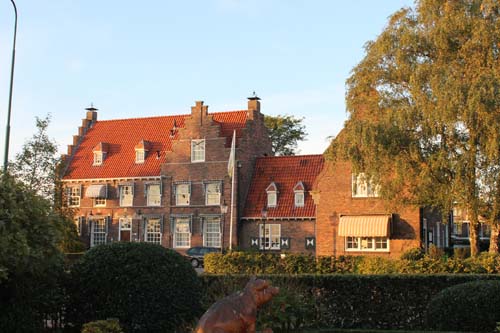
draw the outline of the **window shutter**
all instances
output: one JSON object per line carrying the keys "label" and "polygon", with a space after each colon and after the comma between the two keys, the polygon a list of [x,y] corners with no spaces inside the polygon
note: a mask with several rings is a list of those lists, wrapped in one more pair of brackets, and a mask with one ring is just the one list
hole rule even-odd
{"label": "window shutter", "polygon": [[219,233],[223,233],[222,232],[224,226],[223,225],[223,219],[221,216],[219,219]]}
{"label": "window shutter", "polygon": [[148,219],[144,218],[142,220],[142,237],[145,241],[147,232],[147,229],[146,231],[147,225],[147,220]]}
{"label": "window shutter", "polygon": [[175,232],[175,219],[174,217],[170,217],[170,233],[173,235]]}
{"label": "window shutter", "polygon": [[78,219],[78,227],[77,225],[78,230],[77,231],[79,236],[80,234],[80,237],[83,233],[83,229],[84,221],[85,221],[83,216],[79,216]]}
{"label": "window shutter", "polygon": [[191,182],[189,182],[188,185],[188,193],[190,196],[191,192]]}
{"label": "window shutter", "polygon": [[105,218],[105,243],[107,243],[109,231],[109,229],[111,222],[112,221],[110,216],[109,216]]}
{"label": "window shutter", "polygon": [[205,231],[204,229],[205,223],[205,218],[203,217],[199,217],[200,227],[200,235],[203,235]]}
{"label": "window shutter", "polygon": [[192,225],[193,217],[194,216],[190,215],[189,220],[189,230],[192,235]]}
{"label": "window shutter", "polygon": [[160,217],[160,233],[163,234],[164,232],[164,217],[162,214]]}
{"label": "window shutter", "polygon": [[79,196],[81,199],[82,195],[82,191],[83,193],[82,188],[82,184],[79,184],[79,189],[80,191]]}
{"label": "window shutter", "polygon": [[91,247],[93,244],[93,231],[92,233],[93,226],[93,222],[90,218],[89,220],[88,225],[88,233],[90,240]]}
{"label": "window shutter", "polygon": [[149,184],[144,184],[144,197],[147,198],[149,189]]}

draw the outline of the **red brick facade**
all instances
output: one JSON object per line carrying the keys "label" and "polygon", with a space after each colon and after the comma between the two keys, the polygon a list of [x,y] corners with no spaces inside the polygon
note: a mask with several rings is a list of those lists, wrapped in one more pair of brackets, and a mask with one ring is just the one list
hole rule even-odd
{"label": "red brick facade", "polygon": [[[326,162],[323,170],[317,179],[314,198],[317,205],[316,226],[317,248],[316,255],[370,255],[374,254],[384,256],[399,257],[404,250],[420,246],[420,235],[421,215],[419,207],[406,207],[396,212],[390,209],[381,199],[374,197],[353,197],[352,182],[352,170],[349,162]],[[379,215],[391,215],[389,243],[387,250],[375,251],[358,251],[346,249],[346,237],[339,236],[339,225],[341,216],[376,216]]]}

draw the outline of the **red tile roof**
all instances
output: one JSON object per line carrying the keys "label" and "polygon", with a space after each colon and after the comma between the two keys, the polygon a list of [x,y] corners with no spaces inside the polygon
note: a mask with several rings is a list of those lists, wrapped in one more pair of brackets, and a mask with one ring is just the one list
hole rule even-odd
{"label": "red tile roof", "polygon": [[[165,151],[172,151],[172,141],[178,137],[170,138],[170,131],[175,123],[178,128],[183,128],[185,121],[191,115],[179,115],[175,116],[165,116],[96,121],[84,136],[72,158],[63,179],[67,180],[76,179],[91,179],[160,176],[161,165],[164,161]],[[230,147],[233,133],[236,129],[237,137],[241,137],[247,118],[247,110],[211,113],[213,120],[221,125],[220,135],[226,138],[226,146]],[[108,152],[101,166],[93,166],[93,148],[101,143],[106,143],[108,147]],[[149,142],[149,152],[146,156],[144,164],[135,164],[135,147],[142,140]],[[157,151],[160,151],[160,159],[157,159]]]}
{"label": "red tile roof", "polygon": [[[267,207],[267,214],[268,218],[281,217],[315,217],[315,207],[310,192],[314,182],[321,171],[324,163],[324,159],[323,155],[303,155],[301,156],[292,156],[262,157],[257,159],[243,215],[243,218],[261,218],[261,212],[267,203],[267,197],[266,188],[273,182],[276,184],[278,191],[276,207]],[[295,207],[294,195],[294,188],[298,182],[302,182],[305,187],[305,198],[304,207]]]}

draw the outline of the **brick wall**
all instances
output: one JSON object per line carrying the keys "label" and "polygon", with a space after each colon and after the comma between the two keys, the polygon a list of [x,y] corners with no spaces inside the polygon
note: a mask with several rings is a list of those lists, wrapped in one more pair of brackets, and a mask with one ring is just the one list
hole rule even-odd
{"label": "brick wall", "polygon": [[[315,195],[315,201],[317,205],[316,227],[317,255],[373,255],[398,257],[407,249],[420,246],[420,211],[418,207],[403,207],[396,211],[378,198],[352,198],[352,180],[351,167],[348,162],[339,161],[337,162],[326,162],[324,169],[318,178],[316,183],[317,189]],[[345,237],[338,236],[338,228],[341,215],[373,215],[376,214],[393,214],[392,231],[390,238],[390,252],[353,252],[345,250]]]}

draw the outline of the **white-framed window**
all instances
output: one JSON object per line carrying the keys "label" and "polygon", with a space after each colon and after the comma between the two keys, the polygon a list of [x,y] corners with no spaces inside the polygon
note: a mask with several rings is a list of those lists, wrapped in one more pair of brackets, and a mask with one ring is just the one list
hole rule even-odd
{"label": "white-framed window", "polygon": [[107,219],[104,217],[100,217],[98,218],[93,218],[91,221],[91,247],[102,244],[106,244],[107,234]]}
{"label": "white-framed window", "polygon": [[140,164],[144,163],[145,159],[145,150],[141,149],[136,149],[135,154],[136,152],[135,162],[136,164]]}
{"label": "white-framed window", "polygon": [[[470,221],[464,220],[454,220],[453,223],[452,234],[451,236],[456,239],[468,239],[470,235]],[[491,230],[490,226],[484,223],[480,223],[479,230],[479,238],[489,239],[491,234]]]}
{"label": "white-framed window", "polygon": [[281,224],[260,224],[259,229],[260,249],[280,250]]}
{"label": "white-framed window", "polygon": [[190,217],[177,217],[174,221],[174,248],[189,248],[191,243],[191,222]]}
{"label": "white-framed window", "polygon": [[146,186],[147,206],[161,206],[161,188],[160,184],[146,184]]}
{"label": "white-framed window", "polygon": [[123,217],[119,219],[119,241],[127,241],[127,242],[131,241],[132,231],[132,218],[128,217]]}
{"label": "white-framed window", "polygon": [[96,207],[102,207],[106,206],[106,198],[94,198],[93,201],[93,206]]}
{"label": "white-framed window", "polygon": [[267,198],[267,207],[276,207],[277,205],[277,194],[278,192],[276,184],[273,182],[266,188]]}
{"label": "white-framed window", "polygon": [[205,160],[205,140],[203,139],[200,139],[196,140],[192,140],[191,143],[191,162],[204,162]]}
{"label": "white-framed window", "polygon": [[179,184],[175,184],[175,193],[176,205],[179,206],[188,206],[190,203],[190,184],[188,183],[181,183]]}
{"label": "white-framed window", "polygon": [[104,153],[99,151],[97,151],[93,153],[93,165],[95,166],[99,166],[103,164],[104,157]]}
{"label": "white-framed window", "polygon": [[148,218],[146,222],[145,235],[145,242],[147,242],[161,245],[161,219],[159,218]]}
{"label": "white-framed window", "polygon": [[80,205],[81,192],[81,188],[80,184],[75,186],[69,186],[66,188],[67,202],[68,207],[79,207]]}
{"label": "white-framed window", "polygon": [[134,194],[133,191],[133,185],[120,185],[119,188],[120,206],[124,207],[128,207],[133,206],[133,198]]}
{"label": "white-framed window", "polygon": [[218,216],[206,216],[203,225],[203,245],[207,247],[214,247],[221,248],[221,218]]}
{"label": "white-framed window", "polygon": [[346,237],[345,243],[345,247],[347,251],[380,251],[385,252],[389,251],[389,239],[386,237]]}
{"label": "white-framed window", "polygon": [[213,182],[209,183],[205,183],[205,203],[207,206],[214,205],[220,205],[221,189],[221,183],[219,182]]}
{"label": "white-framed window", "polygon": [[368,180],[366,175],[363,172],[358,174],[352,174],[352,197],[379,197],[379,186],[375,184],[370,180]]}
{"label": "white-framed window", "polygon": [[304,206],[305,194],[305,187],[301,181],[299,181],[294,187],[294,201],[295,207],[302,207]]}

